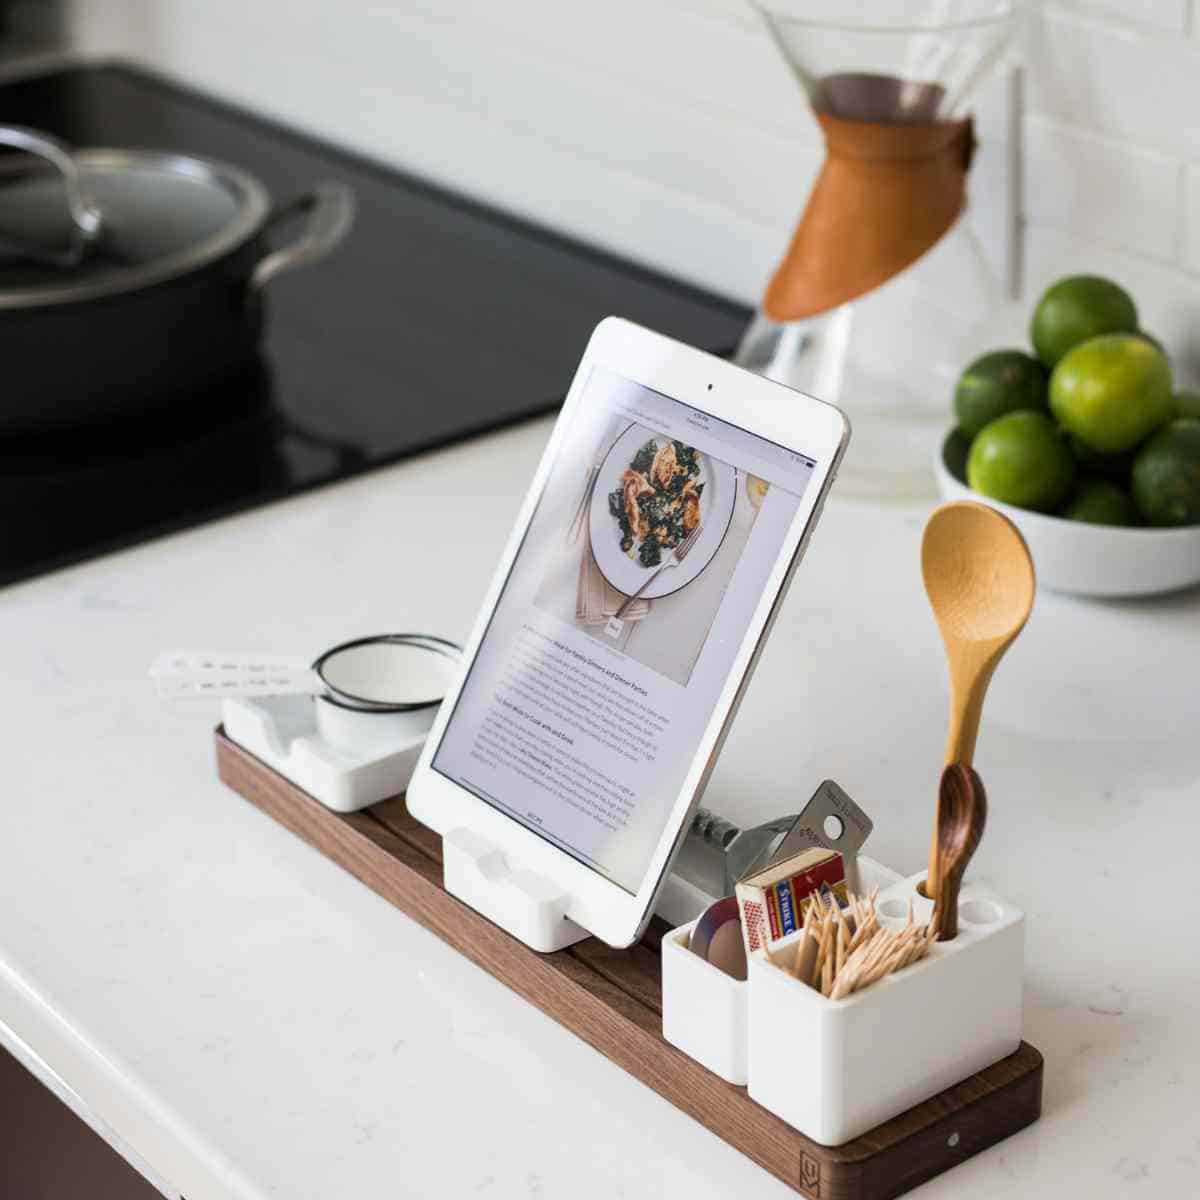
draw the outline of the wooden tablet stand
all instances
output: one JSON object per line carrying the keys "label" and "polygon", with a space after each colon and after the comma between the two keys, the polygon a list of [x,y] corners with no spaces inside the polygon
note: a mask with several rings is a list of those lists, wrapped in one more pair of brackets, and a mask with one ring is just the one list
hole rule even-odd
{"label": "wooden tablet stand", "polygon": [[818,1145],[748,1098],[746,1089],[725,1082],[662,1038],[660,945],[667,926],[657,918],[641,944],[619,952],[589,937],[553,954],[538,954],[444,890],[441,838],[408,815],[399,795],[358,813],[333,813],[232,742],[218,728],[216,738],[218,774],[226,784],[642,1082],[810,1200],[890,1200],[1031,1124],[1041,1113],[1042,1055],[1029,1045],[858,1138],[836,1148]]}

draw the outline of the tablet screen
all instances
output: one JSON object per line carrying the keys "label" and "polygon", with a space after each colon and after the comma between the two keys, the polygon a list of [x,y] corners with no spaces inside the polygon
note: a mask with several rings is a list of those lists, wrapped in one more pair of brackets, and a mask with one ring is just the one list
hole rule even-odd
{"label": "tablet screen", "polygon": [[816,465],[812,459],[601,368],[593,368],[432,763],[435,769],[634,895],[638,892]]}

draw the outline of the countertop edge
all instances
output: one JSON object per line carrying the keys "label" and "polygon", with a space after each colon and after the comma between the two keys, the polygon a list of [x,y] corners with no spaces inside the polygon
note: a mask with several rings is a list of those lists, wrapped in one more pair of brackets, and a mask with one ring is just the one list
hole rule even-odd
{"label": "countertop edge", "polygon": [[153,1185],[172,1200],[268,1200],[265,1194],[251,1183],[228,1161],[214,1161],[214,1148],[191,1131],[176,1113],[139,1082],[135,1074],[88,1040],[40,994],[13,971],[9,963],[0,954],[0,1044]]}

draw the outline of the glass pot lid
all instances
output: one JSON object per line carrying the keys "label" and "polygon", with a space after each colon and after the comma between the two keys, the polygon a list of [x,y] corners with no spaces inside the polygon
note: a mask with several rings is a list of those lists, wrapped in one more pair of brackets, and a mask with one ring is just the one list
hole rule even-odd
{"label": "glass pot lid", "polygon": [[264,224],[270,207],[266,191],[251,175],[230,167],[180,155],[95,148],[71,154],[79,187],[100,218],[98,234],[81,247],[67,178],[47,161],[9,154],[0,163],[0,309],[70,301],[123,292],[171,279],[215,260],[253,236]]}

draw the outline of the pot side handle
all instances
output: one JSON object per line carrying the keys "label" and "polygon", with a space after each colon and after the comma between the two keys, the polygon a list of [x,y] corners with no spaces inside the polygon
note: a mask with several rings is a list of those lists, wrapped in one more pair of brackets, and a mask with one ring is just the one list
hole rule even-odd
{"label": "pot side handle", "polygon": [[268,227],[281,222],[298,213],[307,213],[307,220],[299,237],[289,244],[266,255],[255,265],[248,285],[256,292],[282,272],[317,261],[323,257],[343,240],[353,224],[355,209],[354,193],[347,185],[327,180],[314,186],[312,191],[274,212],[268,220]]}

